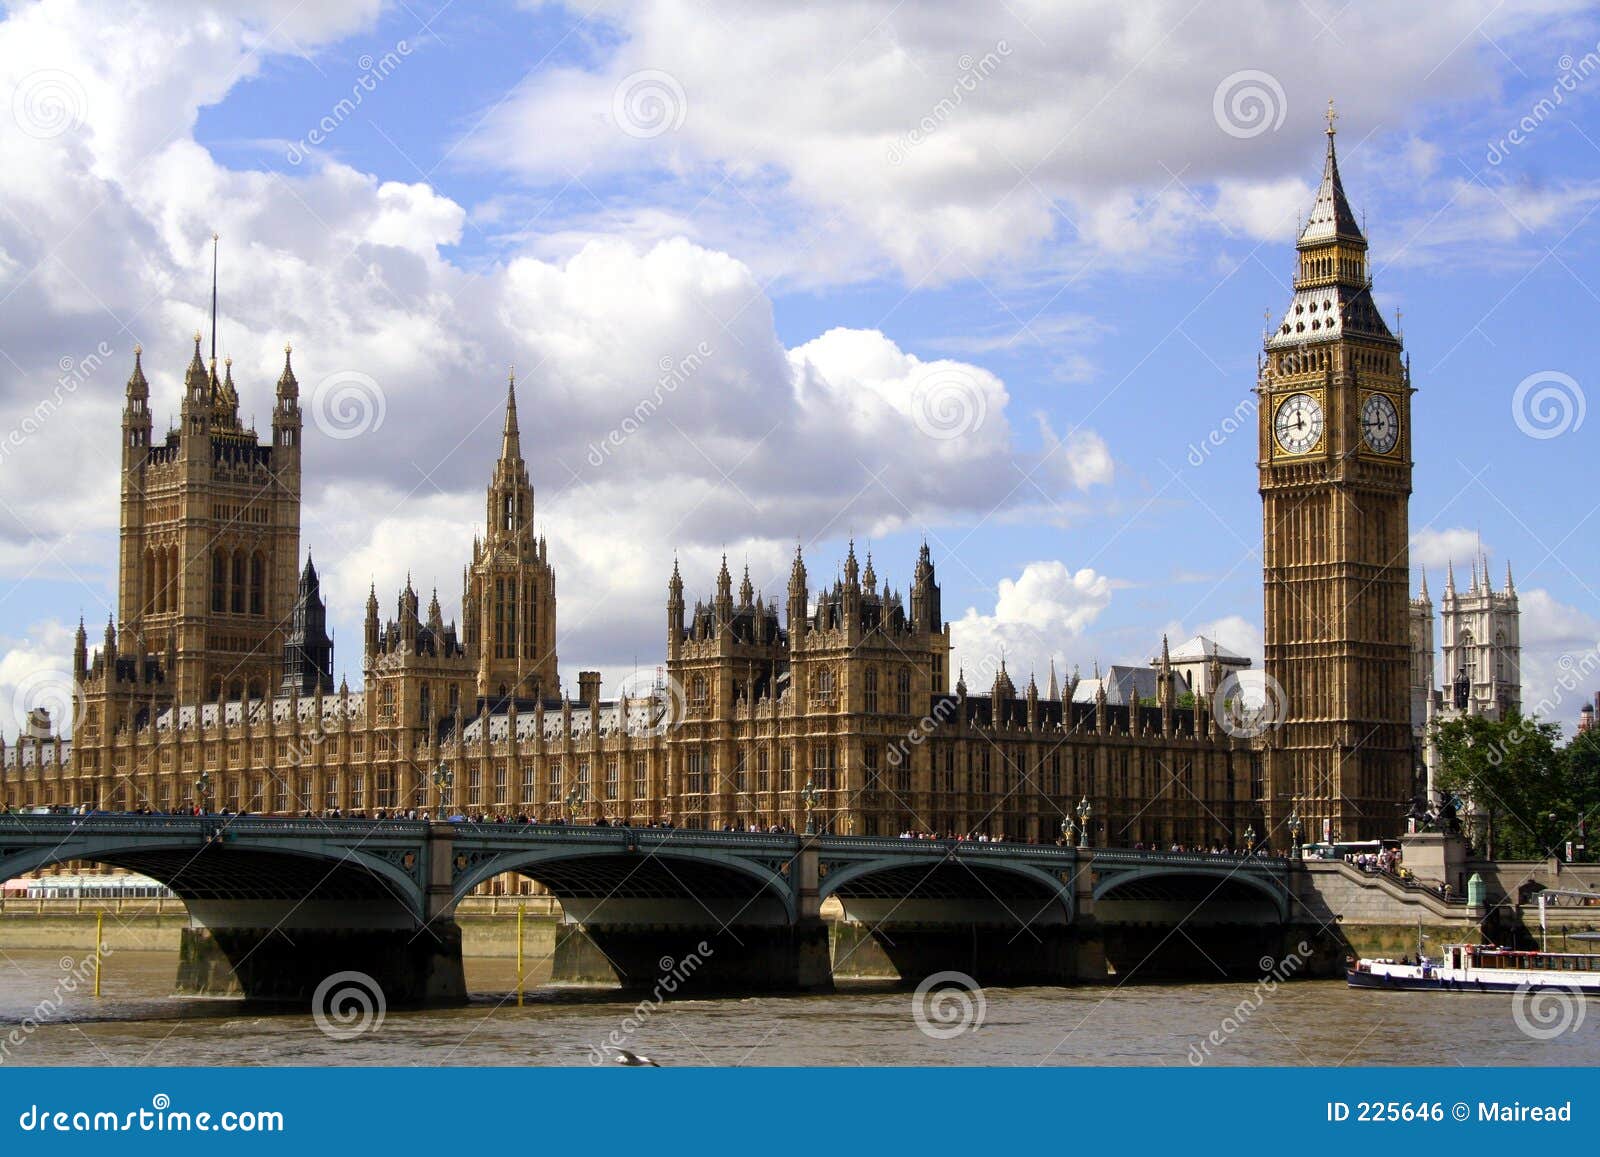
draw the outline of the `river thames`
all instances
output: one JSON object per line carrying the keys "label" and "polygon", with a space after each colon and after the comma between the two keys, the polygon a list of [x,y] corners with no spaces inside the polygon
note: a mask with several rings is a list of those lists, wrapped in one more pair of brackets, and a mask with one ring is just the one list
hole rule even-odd
{"label": "river thames", "polygon": [[[171,997],[176,953],[123,951],[106,959],[102,998],[64,980],[82,959],[60,952],[10,949],[0,954],[0,1063],[11,1065],[353,1065],[584,1066],[621,1046],[665,1065],[1284,1065],[1600,1065],[1600,1010],[1568,997],[1536,1023],[1525,1006],[1521,1020],[1546,1039],[1536,1039],[1520,1027],[1515,996],[1358,992],[1337,981],[1293,981],[1264,994],[1252,983],[984,990],[980,996],[950,994],[940,1013],[926,1005],[925,1032],[914,1014],[914,993],[902,988],[867,984],[844,987],[836,994],[671,1001],[654,1007],[611,990],[531,988],[519,1009],[514,998],[515,968],[510,960],[468,958],[469,1006],[421,1011],[387,1010],[380,1023],[349,1039],[332,1039],[309,1014],[272,1010],[234,1000]],[[59,1012],[40,1012],[60,998]]]}

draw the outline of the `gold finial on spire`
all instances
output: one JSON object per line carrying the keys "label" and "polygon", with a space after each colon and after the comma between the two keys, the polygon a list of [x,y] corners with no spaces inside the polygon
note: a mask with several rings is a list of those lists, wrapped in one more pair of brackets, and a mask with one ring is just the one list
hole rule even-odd
{"label": "gold finial on spire", "polygon": [[198,345],[203,339],[201,331],[197,328],[194,333],[194,340],[198,347]]}
{"label": "gold finial on spire", "polygon": [[133,351],[137,357],[142,355],[142,344],[136,342]]}
{"label": "gold finial on spire", "polygon": [[1335,123],[1339,114],[1336,112],[1333,98],[1330,97],[1328,103],[1326,114],[1327,124],[1327,135],[1331,137],[1335,135],[1336,131]]}
{"label": "gold finial on spire", "polygon": [[515,365],[512,364],[507,367],[508,382],[514,384],[515,380]]}
{"label": "gold finial on spire", "polygon": [[285,342],[284,351],[286,355],[292,353],[292,343]]}

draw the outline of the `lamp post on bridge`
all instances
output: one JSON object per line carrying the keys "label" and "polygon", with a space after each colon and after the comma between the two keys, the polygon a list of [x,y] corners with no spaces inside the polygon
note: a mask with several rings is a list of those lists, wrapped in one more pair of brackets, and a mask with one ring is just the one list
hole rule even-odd
{"label": "lamp post on bridge", "polygon": [[816,834],[814,811],[816,806],[820,799],[820,794],[812,778],[808,777],[801,793],[800,799],[806,814],[805,834],[810,835]]}
{"label": "lamp post on bridge", "polygon": [[576,811],[585,802],[586,794],[582,785],[575,784],[566,795],[564,803],[567,822],[570,824],[576,822]]}
{"label": "lamp post on bridge", "polygon": [[1290,851],[1290,859],[1297,861],[1302,858],[1300,838],[1302,823],[1296,809],[1292,808],[1286,820],[1286,824],[1291,842]]}
{"label": "lamp post on bridge", "polygon": [[212,783],[209,771],[203,771],[194,784],[195,800],[201,815],[208,813],[207,801],[212,791]]}
{"label": "lamp post on bridge", "polygon": [[1078,821],[1078,847],[1087,849],[1090,845],[1090,833],[1089,822],[1093,813],[1092,806],[1085,795],[1081,798],[1076,810],[1076,814]]}
{"label": "lamp post on bridge", "polygon": [[1245,842],[1245,852],[1248,856],[1254,853],[1254,849],[1256,833],[1252,823],[1246,827],[1244,834]]}
{"label": "lamp post on bridge", "polygon": [[1070,817],[1063,818],[1060,825],[1061,840],[1062,846],[1074,846],[1076,835],[1076,829]]}
{"label": "lamp post on bridge", "polygon": [[438,819],[442,820],[446,819],[446,796],[453,784],[453,772],[443,761],[432,774],[432,782],[436,790]]}

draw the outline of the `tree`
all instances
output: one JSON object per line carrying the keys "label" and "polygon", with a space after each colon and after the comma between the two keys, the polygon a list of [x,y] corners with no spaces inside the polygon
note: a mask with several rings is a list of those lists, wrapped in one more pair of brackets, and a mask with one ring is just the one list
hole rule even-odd
{"label": "tree", "polygon": [[1559,725],[1514,716],[1498,721],[1481,716],[1468,716],[1435,724],[1434,740],[1439,759],[1438,783],[1443,793],[1460,797],[1470,811],[1486,817],[1493,830],[1493,849],[1498,859],[1536,859],[1551,855],[1575,835],[1582,813],[1575,798],[1569,753],[1556,747],[1561,735]]}

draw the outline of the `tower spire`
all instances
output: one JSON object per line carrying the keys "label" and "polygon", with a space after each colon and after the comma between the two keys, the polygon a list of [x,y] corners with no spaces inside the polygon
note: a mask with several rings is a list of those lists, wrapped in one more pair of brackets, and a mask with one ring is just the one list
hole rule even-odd
{"label": "tower spire", "polygon": [[213,281],[211,299],[211,326],[210,359],[214,366],[216,359],[217,305],[218,301],[218,249],[219,235],[214,231],[212,235],[213,247]]}
{"label": "tower spire", "polygon": [[508,368],[508,385],[501,454],[502,460],[521,459],[519,424],[516,405],[515,386],[515,370],[513,366]]}
{"label": "tower spire", "polygon": [[1340,240],[1345,240],[1365,245],[1365,237],[1345,195],[1338,167],[1335,143],[1337,115],[1330,100],[1328,112],[1327,142],[1323,175],[1311,212],[1299,237],[1298,248]]}

